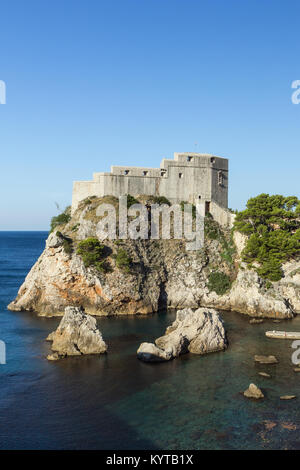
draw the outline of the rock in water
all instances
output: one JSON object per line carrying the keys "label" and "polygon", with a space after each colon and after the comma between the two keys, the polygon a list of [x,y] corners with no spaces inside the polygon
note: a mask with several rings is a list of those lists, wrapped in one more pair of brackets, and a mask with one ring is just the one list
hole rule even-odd
{"label": "rock in water", "polygon": [[[96,319],[85,313],[82,308],[74,307],[66,307],[64,315],[56,331],[50,334],[47,339],[48,341],[52,341],[51,350],[60,357],[87,354],[99,354],[107,352],[107,346],[102,337],[101,333],[97,327]],[[49,360],[53,360],[56,356],[55,354],[48,357]]]}
{"label": "rock in water", "polygon": [[264,377],[271,378],[271,375],[265,372],[259,372],[259,376],[260,375]]}
{"label": "rock in water", "polygon": [[280,399],[283,400],[288,400],[295,399],[296,397],[296,395],[283,395],[285,396],[280,396]]}
{"label": "rock in water", "polygon": [[264,322],[264,320],[262,319],[261,319],[256,318],[252,319],[248,322],[251,324],[259,324]]}
{"label": "rock in water", "polygon": [[272,355],[268,356],[259,355],[255,355],[254,358],[255,362],[258,362],[262,364],[277,364],[278,362],[277,358],[276,357]]}
{"label": "rock in water", "polygon": [[252,398],[257,399],[264,398],[264,394],[262,392],[255,384],[251,383],[248,388],[248,389],[244,391],[244,396],[248,398]]}
{"label": "rock in water", "polygon": [[154,361],[168,360],[188,352],[195,354],[204,354],[222,350],[227,347],[226,335],[223,323],[217,312],[212,309],[199,308],[195,312],[191,309],[187,308],[177,312],[176,319],[171,326],[167,328],[165,335],[155,340],[155,345],[151,343],[142,343],[137,353],[139,359],[146,361]]}
{"label": "rock in water", "polygon": [[165,351],[159,348],[152,343],[148,343],[146,342],[141,344],[137,352],[137,358],[145,362],[159,362],[168,361],[172,357],[171,353]]}

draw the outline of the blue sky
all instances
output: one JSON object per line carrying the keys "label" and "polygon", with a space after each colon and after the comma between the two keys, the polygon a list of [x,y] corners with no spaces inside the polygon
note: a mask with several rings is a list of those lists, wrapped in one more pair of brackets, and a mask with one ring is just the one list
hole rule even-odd
{"label": "blue sky", "polygon": [[109,171],[111,164],[122,165],[159,166],[162,157],[172,158],[173,152],[195,151],[218,154],[230,159],[230,207],[242,209],[249,197],[265,192],[300,196],[299,186],[300,106],[291,103],[291,82],[300,78],[299,45],[299,25],[300,3],[295,1],[257,0],[107,0],[1,0],[1,38],[0,77],[7,85],[7,105],[0,105],[0,148],[1,162],[0,207],[0,230],[48,230],[50,217],[57,214],[55,200],[62,207],[70,204],[73,180],[91,180],[93,171]]}

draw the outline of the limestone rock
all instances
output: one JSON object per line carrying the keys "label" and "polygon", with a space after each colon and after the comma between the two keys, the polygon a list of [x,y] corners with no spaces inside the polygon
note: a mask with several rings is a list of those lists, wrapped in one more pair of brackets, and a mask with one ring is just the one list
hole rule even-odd
{"label": "limestone rock", "polygon": [[262,364],[277,364],[278,362],[277,358],[275,356],[271,355],[267,356],[261,355],[255,355],[254,358],[255,362],[258,362]]}
{"label": "limestone rock", "polygon": [[148,351],[152,351],[155,356],[161,357],[163,351],[169,359],[177,357],[182,354],[189,352],[196,354],[204,354],[222,350],[227,347],[227,341],[224,326],[222,321],[218,314],[215,310],[199,308],[195,312],[191,309],[185,309],[177,311],[176,319],[171,326],[167,328],[165,335],[155,340],[155,345],[147,343],[143,343],[138,350],[138,357],[143,360],[147,360],[148,356],[142,356],[141,352]]}
{"label": "limestone rock", "polygon": [[248,389],[244,391],[244,396],[248,398],[260,399],[265,397],[264,396],[264,395],[260,389],[255,384],[251,383],[248,388]]}
{"label": "limestone rock", "polygon": [[295,399],[296,397],[296,395],[283,395],[285,396],[280,396],[280,399],[283,400],[288,400]]}
{"label": "limestone rock", "polygon": [[47,358],[51,361],[57,355],[61,357],[88,354],[99,354],[107,352],[107,346],[104,341],[100,332],[97,327],[96,319],[86,314],[83,309],[75,307],[66,307],[64,315],[56,331],[50,334],[47,339],[53,342],[51,348],[54,353],[55,354]]}
{"label": "limestone rock", "polygon": [[145,362],[162,362],[170,360],[172,356],[171,352],[165,351],[164,350],[159,348],[152,343],[143,342],[140,346],[137,351],[137,358]]}

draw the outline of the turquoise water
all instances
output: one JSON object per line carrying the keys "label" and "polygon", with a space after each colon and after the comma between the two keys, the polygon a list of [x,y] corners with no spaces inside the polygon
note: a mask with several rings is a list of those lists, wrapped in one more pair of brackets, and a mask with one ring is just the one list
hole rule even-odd
{"label": "turquoise water", "polygon": [[[175,312],[162,313],[143,317],[99,318],[99,326],[109,347],[107,356],[71,358],[53,363],[44,359],[49,352],[49,344],[44,341],[47,335],[56,328],[59,319],[38,318],[34,313],[16,313],[7,311],[6,306],[15,296],[24,277],[43,249],[47,232],[0,232],[0,339],[7,343],[7,365],[0,365],[0,449],[240,449],[300,449],[300,374],[294,373],[291,361],[291,342],[268,339],[263,335],[266,329],[300,330],[300,317],[276,325],[270,320],[258,325],[250,325],[247,316],[226,312],[222,313],[228,334],[229,346],[227,351],[204,356],[186,355],[166,364],[143,364],[136,359],[136,351],[141,341],[150,341],[161,335],[174,318]],[[265,392],[265,399],[258,402],[247,400],[240,392],[246,389],[251,381],[255,383]],[[280,364],[267,366],[254,364],[253,354],[276,354]],[[298,397],[291,401],[280,401],[279,396],[293,393]],[[259,371],[269,372],[273,377],[265,378],[258,375]]]}

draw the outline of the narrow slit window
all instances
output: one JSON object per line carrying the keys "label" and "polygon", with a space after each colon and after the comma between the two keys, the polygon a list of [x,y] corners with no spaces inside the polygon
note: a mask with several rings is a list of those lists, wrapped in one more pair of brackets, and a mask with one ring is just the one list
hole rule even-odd
{"label": "narrow slit window", "polygon": [[183,173],[179,173],[179,177],[180,179],[183,178]]}
{"label": "narrow slit window", "polygon": [[223,174],[223,173],[224,172],[220,171],[218,173],[218,184],[219,186],[223,186],[224,179]]}

